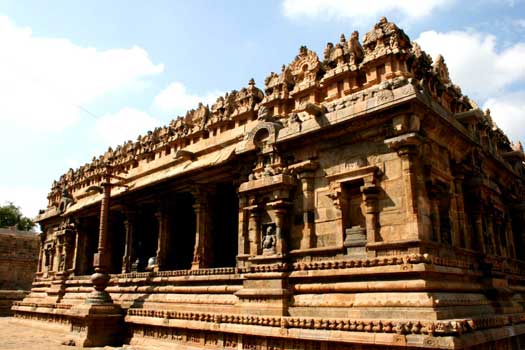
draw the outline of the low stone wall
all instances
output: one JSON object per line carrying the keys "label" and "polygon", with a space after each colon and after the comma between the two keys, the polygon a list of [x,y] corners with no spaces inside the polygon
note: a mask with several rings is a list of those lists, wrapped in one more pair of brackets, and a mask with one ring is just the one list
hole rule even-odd
{"label": "low stone wall", "polygon": [[0,290],[0,316],[11,316],[13,313],[11,309],[12,306],[15,301],[21,300],[30,293],[28,291],[20,290]]}
{"label": "low stone wall", "polygon": [[0,316],[13,314],[10,309],[14,301],[21,300],[28,294],[37,268],[39,249],[39,237],[35,232],[19,231],[11,229],[0,228]]}

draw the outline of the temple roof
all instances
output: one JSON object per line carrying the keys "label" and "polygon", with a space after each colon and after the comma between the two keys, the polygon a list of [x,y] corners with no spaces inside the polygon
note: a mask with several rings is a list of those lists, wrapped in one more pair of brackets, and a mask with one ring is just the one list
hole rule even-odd
{"label": "temple roof", "polygon": [[[348,41],[343,33],[336,44],[327,43],[321,61],[316,53],[302,45],[295,57],[288,65],[283,65],[279,73],[271,72],[265,80],[264,92],[255,86],[254,79],[250,80],[247,87],[221,95],[211,107],[201,103],[183,116],[178,116],[165,126],[159,127],[124,143],[114,149],[110,148],[103,154],[76,169],[71,169],[54,182],[49,197],[49,208],[58,205],[63,193],[70,193],[99,181],[106,166],[112,166],[117,173],[149,157],[157,151],[173,144],[189,145],[193,139],[212,139],[217,131],[231,129],[242,124],[244,120],[260,113],[284,120],[297,117],[297,112],[305,110],[307,105],[300,105],[310,91],[314,91],[315,96],[322,96],[317,105],[324,105],[338,98],[327,95],[327,87],[332,80],[351,74],[355,75],[356,86],[352,94],[386,82],[372,76],[388,64],[391,70],[384,75],[387,81],[403,80],[430,95],[451,115],[461,114],[477,108],[476,104],[462,94],[461,89],[451,82],[445,59],[440,55],[434,61],[395,24],[382,17],[364,37],[361,45],[358,31],[352,32]],[[476,127],[486,129],[500,144],[499,149],[505,151],[522,150],[519,146],[513,145],[495,123],[488,112],[477,114]],[[393,68],[397,64],[405,67]]]}

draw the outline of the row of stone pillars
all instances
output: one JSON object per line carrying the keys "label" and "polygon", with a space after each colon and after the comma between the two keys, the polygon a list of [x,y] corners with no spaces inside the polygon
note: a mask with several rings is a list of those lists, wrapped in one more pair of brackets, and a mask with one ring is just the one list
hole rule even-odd
{"label": "row of stone pillars", "polygon": [[[194,187],[191,192],[194,199],[192,207],[195,214],[195,243],[193,249],[193,257],[191,265],[191,269],[196,269],[210,266],[210,257],[209,236],[211,225],[209,215],[209,191],[201,187]],[[165,269],[168,264],[169,244],[169,234],[170,234],[168,209],[165,203],[161,202],[158,209],[154,214],[158,226],[157,247],[155,253],[155,260],[154,265],[150,266],[152,270],[156,271]],[[122,261],[122,273],[131,272],[134,268],[134,261],[136,258],[134,250],[134,242],[136,238],[137,216],[137,210],[125,209],[124,212],[125,218],[124,222],[125,236],[124,250]]]}

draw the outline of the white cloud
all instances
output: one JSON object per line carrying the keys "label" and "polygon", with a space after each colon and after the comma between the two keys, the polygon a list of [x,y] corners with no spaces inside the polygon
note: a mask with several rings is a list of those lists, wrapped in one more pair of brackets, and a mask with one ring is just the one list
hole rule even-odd
{"label": "white cloud", "polygon": [[357,23],[361,23],[376,19],[385,14],[396,12],[412,20],[420,19],[427,16],[437,9],[454,2],[454,0],[404,0],[400,1],[382,0],[370,0],[368,1],[358,0],[283,0],[283,9],[285,16],[292,18],[315,18],[327,20],[335,18],[340,19],[347,18]]}
{"label": "white cloud", "polygon": [[422,32],[415,41],[419,43],[423,49],[435,58],[438,54],[442,54],[449,68],[452,81],[462,88],[463,93],[478,99],[484,99],[503,92],[504,88],[513,83],[525,81],[525,42],[516,43],[512,46],[498,52],[497,48],[497,41],[495,36],[471,31],[455,31],[444,33],[432,31]]}
{"label": "white cloud", "polygon": [[24,215],[30,218],[34,218],[38,213],[40,209],[45,209],[47,206],[47,195],[50,189],[46,188],[42,188],[31,186],[0,186],[0,205],[4,205],[8,202],[13,202],[16,206],[20,207],[23,214]]}
{"label": "white cloud", "polygon": [[6,125],[15,125],[38,131],[60,131],[77,121],[82,112],[77,105],[86,105],[109,93],[126,89],[144,86],[144,78],[162,72],[164,68],[162,64],[154,65],[145,50],[139,47],[101,51],[95,48],[79,46],[66,39],[48,38],[33,36],[31,29],[18,27],[5,16],[0,16],[0,46],[2,50],[0,57],[0,122]]}
{"label": "white cloud", "polygon": [[114,147],[127,141],[128,140],[135,140],[139,134],[143,134],[161,124],[158,120],[150,116],[145,112],[126,107],[113,114],[106,114],[97,120],[95,126],[95,131],[103,144]]}
{"label": "white cloud", "polygon": [[491,116],[499,127],[508,135],[511,140],[516,141],[518,140],[525,141],[525,91],[519,91],[499,96],[496,98],[490,98],[483,104],[483,109],[489,108],[491,111]]}
{"label": "white cloud", "polygon": [[525,19],[517,19],[512,22],[514,25],[515,26],[521,29],[525,29]]}
{"label": "white cloud", "polygon": [[211,91],[201,96],[199,95],[189,93],[183,83],[175,81],[169,85],[154,98],[154,106],[164,112],[182,115],[188,110],[197,107],[199,102],[201,102],[206,105],[207,104],[211,106],[216,100],[218,96],[223,95],[223,92],[217,90]]}

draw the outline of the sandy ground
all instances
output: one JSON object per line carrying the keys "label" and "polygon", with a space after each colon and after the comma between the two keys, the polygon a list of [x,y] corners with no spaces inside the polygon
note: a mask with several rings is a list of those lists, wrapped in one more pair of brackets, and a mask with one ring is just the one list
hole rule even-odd
{"label": "sandy ground", "polygon": [[[60,344],[66,339],[66,333],[62,331],[45,330],[41,328],[22,325],[12,321],[11,317],[0,317],[0,350],[74,350],[79,348]],[[129,346],[121,347],[89,348],[92,349],[131,350],[139,349],[138,348]]]}

